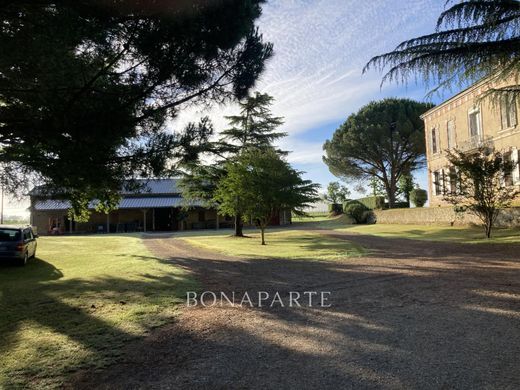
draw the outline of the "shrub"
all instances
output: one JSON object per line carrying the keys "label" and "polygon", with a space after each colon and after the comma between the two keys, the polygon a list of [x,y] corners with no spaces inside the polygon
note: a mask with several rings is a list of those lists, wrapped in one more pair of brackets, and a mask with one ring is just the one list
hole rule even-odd
{"label": "shrub", "polygon": [[423,189],[418,188],[413,190],[410,193],[410,199],[414,204],[417,207],[423,207],[427,201],[428,197],[427,191]]}
{"label": "shrub", "polygon": [[[405,208],[409,208],[410,206],[408,202],[404,201],[398,201],[396,202],[395,202],[393,207],[394,209]],[[387,209],[388,208],[388,204],[386,204]]]}
{"label": "shrub", "polygon": [[365,213],[368,209],[363,205],[359,203],[351,203],[353,204],[349,204],[345,210],[345,213],[353,219],[356,223],[360,224],[365,222],[367,217]]}
{"label": "shrub", "polygon": [[329,204],[328,207],[329,214],[334,215],[338,215],[343,214],[343,205],[341,204],[335,203],[331,203],[333,204]]}
{"label": "shrub", "polygon": [[347,205],[358,203],[356,204],[361,204],[366,207],[366,208],[371,210],[376,209],[383,209],[385,204],[384,200],[385,200],[384,196],[371,196],[367,197],[361,198],[355,200],[351,200],[345,203],[344,209],[349,206]]}

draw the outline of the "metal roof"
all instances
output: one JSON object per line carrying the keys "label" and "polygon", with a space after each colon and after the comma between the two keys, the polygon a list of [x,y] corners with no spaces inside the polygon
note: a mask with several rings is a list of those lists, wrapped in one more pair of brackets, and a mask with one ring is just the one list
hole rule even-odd
{"label": "metal roof", "polygon": [[[123,186],[130,184],[136,184],[141,187],[134,191],[121,189],[121,194],[127,195],[134,194],[132,195],[162,194],[177,194],[181,193],[178,183],[180,179],[176,178],[166,178],[162,179],[138,179],[126,182]],[[38,196],[44,196],[49,195],[45,186],[35,186],[29,193],[29,195]]]}
{"label": "metal roof", "polygon": [[[202,201],[187,201],[180,197],[126,197],[121,199],[117,209],[130,209],[153,208],[181,207],[186,206],[203,206]],[[71,206],[70,202],[65,200],[56,200],[48,199],[46,200],[37,200],[34,204],[34,209],[39,211],[46,210],[68,210]],[[91,201],[89,204],[89,209],[94,209],[98,201]],[[160,189],[162,187],[155,187]]]}

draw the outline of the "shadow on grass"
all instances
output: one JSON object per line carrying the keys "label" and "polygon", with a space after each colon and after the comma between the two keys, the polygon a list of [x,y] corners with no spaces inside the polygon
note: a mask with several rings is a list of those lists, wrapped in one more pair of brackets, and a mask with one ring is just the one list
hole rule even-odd
{"label": "shadow on grass", "polygon": [[[81,367],[95,366],[102,367],[120,356],[126,343],[144,337],[145,332],[171,319],[176,305],[182,302],[187,289],[193,288],[193,281],[173,274],[165,275],[143,274],[131,279],[115,277],[102,277],[87,279],[73,279],[63,280],[63,273],[48,262],[37,258],[29,261],[26,267],[17,267],[8,263],[0,265],[0,354],[4,367],[9,367],[10,373],[0,368],[0,387],[23,387],[31,383],[37,386],[54,386],[59,384],[65,374]],[[139,256],[141,260],[156,262],[164,260],[151,256]],[[20,337],[31,337],[30,341],[20,344]],[[31,330],[27,332],[28,325]]]}
{"label": "shadow on grass", "polygon": [[318,262],[301,259],[268,261],[224,259],[213,253],[192,248],[178,240],[148,241],[149,248],[160,257],[168,257],[172,263],[189,269],[206,290],[255,296],[259,291],[278,292],[285,298],[290,291],[330,291],[332,307],[242,309],[229,307],[186,309],[199,311],[200,318],[194,311],[195,320],[143,343],[126,364],[118,365],[103,372],[90,372],[80,379],[81,388],[92,388],[99,385],[124,387],[245,388],[470,388],[475,387],[518,388],[517,354],[520,349],[520,270],[518,256],[465,251],[469,246],[446,246],[441,257],[440,246],[432,249],[431,243],[400,241],[359,236],[362,242],[375,253],[366,258],[343,262],[329,261]]}

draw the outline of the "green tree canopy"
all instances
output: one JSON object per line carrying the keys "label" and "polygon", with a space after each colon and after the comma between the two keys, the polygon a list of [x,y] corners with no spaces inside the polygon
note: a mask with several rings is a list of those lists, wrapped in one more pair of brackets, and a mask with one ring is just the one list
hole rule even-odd
{"label": "green tree canopy", "polygon": [[[492,230],[501,209],[508,207],[520,192],[512,181],[512,170],[517,167],[518,163],[513,161],[500,152],[492,151],[486,147],[481,147],[475,151],[465,152],[456,149],[448,153],[447,158],[454,168],[449,175],[451,189],[444,189],[444,199],[454,205],[456,211],[465,212],[470,212],[482,221],[486,237],[490,239]],[[434,183],[443,187],[443,183]]]}
{"label": "green tree canopy", "polygon": [[287,136],[287,133],[275,131],[277,128],[283,124],[283,118],[273,116],[270,108],[274,99],[270,95],[257,92],[255,94],[239,102],[240,111],[239,115],[227,116],[230,127],[221,132],[221,144],[224,151],[232,155],[236,155],[241,149],[251,147],[261,147],[272,146],[274,142],[283,137]]}
{"label": "green tree canopy", "polygon": [[366,66],[365,71],[372,67],[388,70],[382,82],[395,80],[402,81],[417,73],[421,74],[426,82],[437,84],[436,89],[454,84],[465,85],[486,76],[492,76],[499,80],[513,78],[514,82],[510,85],[499,89],[498,91],[520,95],[520,89],[518,80],[520,69],[520,0],[470,0],[456,2],[449,0],[452,5],[442,13],[438,19],[436,32],[405,41],[398,45],[395,50],[372,58]]}
{"label": "green tree canopy", "polygon": [[319,186],[301,178],[301,172],[295,170],[271,147],[263,148],[250,148],[243,151],[235,161],[231,161],[226,164],[226,176],[219,181],[215,195],[215,200],[219,205],[220,213],[231,215],[241,215],[245,221],[253,220],[261,231],[262,245],[265,245],[264,231],[274,216],[282,210],[299,214],[303,214],[303,209],[319,199],[317,191]]}
{"label": "green tree canopy", "polygon": [[330,182],[327,187],[327,192],[325,195],[325,199],[333,204],[343,203],[347,200],[350,195],[350,191],[347,187],[342,185],[338,182]]}
{"label": "green tree canopy", "polygon": [[272,45],[264,43],[254,24],[261,12],[261,0],[198,1],[188,2],[169,1],[147,2],[132,0],[107,1],[87,0],[66,0],[62,1],[5,1],[1,7],[3,27],[0,32],[0,162],[17,166],[16,172],[36,173],[49,187],[66,192],[77,208],[91,198],[105,199],[119,191],[125,178],[156,176],[176,167],[176,163],[193,157],[211,133],[207,124],[191,125],[184,131],[165,131],[167,121],[177,115],[183,104],[217,102],[244,97],[264,68],[264,63],[272,54]]}
{"label": "green tree canopy", "polygon": [[[270,148],[276,140],[284,137],[287,133],[275,131],[283,122],[283,118],[273,116],[269,110],[274,98],[268,95],[257,92],[253,95],[241,100],[239,104],[240,111],[238,115],[226,117],[229,121],[230,127],[221,132],[221,138],[216,142],[208,143],[208,150],[205,157],[212,163],[206,164],[199,160],[185,164],[186,171],[181,184],[184,196],[188,199],[203,199],[212,205],[215,201],[214,194],[220,180],[227,174],[226,165],[227,161],[234,161],[245,148]],[[236,209],[239,214],[228,214],[235,217],[235,236],[242,236],[242,218],[237,205]],[[279,155],[287,155],[286,151],[276,150]]]}
{"label": "green tree canopy", "polygon": [[333,174],[341,178],[359,180],[369,180],[375,177],[384,185],[390,208],[394,205],[398,188],[398,183],[401,176],[423,166],[425,162],[425,148],[424,125],[419,116],[433,106],[430,104],[417,102],[407,99],[385,99],[381,101],[372,102],[360,109],[357,113],[350,115],[347,119],[334,133],[332,139],[325,142],[324,147],[325,155],[323,159]]}

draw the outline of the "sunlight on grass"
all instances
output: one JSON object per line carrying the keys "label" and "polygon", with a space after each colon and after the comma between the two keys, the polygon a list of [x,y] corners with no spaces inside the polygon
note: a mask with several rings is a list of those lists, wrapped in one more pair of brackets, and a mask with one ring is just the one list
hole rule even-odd
{"label": "sunlight on grass", "polygon": [[489,243],[520,244],[520,229],[494,229],[491,240],[484,237],[483,229],[478,227],[461,227],[418,225],[373,224],[375,225],[354,225],[344,226],[334,230],[343,231],[356,232],[362,234],[375,235],[384,237],[405,238],[423,240],[446,241],[464,243]]}
{"label": "sunlight on grass", "polygon": [[228,236],[188,237],[181,238],[193,245],[199,246],[205,249],[213,250],[230,255],[245,258],[273,258],[296,259],[313,259],[320,260],[362,256],[365,252],[361,247],[345,240],[336,239],[320,235],[316,233],[292,230],[294,231],[278,231],[266,233],[266,246],[260,245],[260,237],[259,233],[247,232],[248,238],[239,238]]}
{"label": "sunlight on grass", "polygon": [[154,257],[145,247],[138,235],[122,236],[105,236],[65,237],[43,237],[38,240],[38,259],[31,260],[25,268],[2,265],[0,269],[0,330],[2,334],[0,341],[0,387],[59,387],[67,374],[82,367],[102,367],[115,360],[121,353],[125,343],[145,335],[149,330],[170,320],[175,313],[177,304],[182,301],[186,291],[196,287],[183,271]]}

